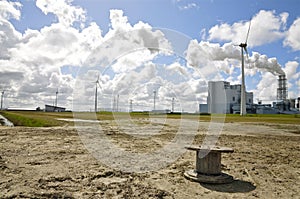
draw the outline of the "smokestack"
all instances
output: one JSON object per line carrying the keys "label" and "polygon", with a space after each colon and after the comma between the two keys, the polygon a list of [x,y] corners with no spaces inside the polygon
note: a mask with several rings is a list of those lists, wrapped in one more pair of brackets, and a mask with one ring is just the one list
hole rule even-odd
{"label": "smokestack", "polygon": [[277,96],[277,100],[281,101],[285,101],[286,100],[288,96],[287,81],[285,74],[280,74],[282,75],[279,75],[278,81]]}

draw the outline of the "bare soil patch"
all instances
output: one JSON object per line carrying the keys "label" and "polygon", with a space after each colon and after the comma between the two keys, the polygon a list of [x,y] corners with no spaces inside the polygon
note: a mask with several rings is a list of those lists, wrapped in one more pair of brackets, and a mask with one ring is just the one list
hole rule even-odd
{"label": "bare soil patch", "polygon": [[[27,128],[23,127],[0,127],[0,198],[297,198],[300,194],[300,125],[284,125],[270,124],[266,125],[250,123],[226,123],[218,141],[219,145],[233,148],[235,152],[231,154],[223,154],[222,159],[222,170],[235,178],[233,183],[220,185],[204,184],[194,182],[184,179],[183,172],[194,168],[195,160],[195,152],[187,151],[176,161],[167,167],[156,171],[144,173],[127,173],[113,169],[94,158],[84,146],[74,127]],[[126,136],[108,122],[104,121],[107,134],[117,144],[127,150],[134,150],[138,149],[143,152],[160,147],[168,140],[174,137],[176,123],[165,125],[161,134],[142,140]],[[193,144],[202,144],[208,126],[208,122],[202,122]]]}

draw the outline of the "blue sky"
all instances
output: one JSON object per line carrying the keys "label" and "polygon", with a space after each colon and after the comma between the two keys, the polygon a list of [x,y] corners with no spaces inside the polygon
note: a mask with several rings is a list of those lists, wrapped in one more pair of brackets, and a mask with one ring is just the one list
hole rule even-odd
{"label": "blue sky", "polygon": [[[204,102],[205,98],[204,88],[196,82],[203,82],[201,78],[194,74],[190,66],[206,71],[211,65],[219,70],[219,74],[205,77],[205,81],[214,80],[225,80],[234,83],[240,83],[240,61],[236,55],[236,49],[227,46],[244,42],[250,18],[252,22],[248,43],[249,59],[249,67],[246,71],[246,82],[247,90],[254,92],[255,98],[259,98],[267,103],[276,100],[277,76],[278,68],[285,72],[288,78],[289,96],[293,98],[300,96],[300,59],[300,14],[297,0],[279,0],[275,1],[265,0],[256,1],[252,0],[208,0],[204,1],[186,0],[77,0],[70,1],[64,0],[59,1],[39,0],[23,0],[19,1],[2,1],[0,5],[0,22],[5,25],[0,26],[0,30],[6,35],[5,39],[0,40],[3,52],[0,58],[0,89],[6,89],[5,107],[22,106],[28,107],[41,106],[46,103],[53,103],[53,97],[57,88],[61,91],[59,95],[61,106],[72,107],[72,97],[78,79],[75,75],[89,57],[109,38],[120,39],[116,35],[123,31],[136,31],[135,25],[140,23],[142,28],[152,29],[145,34],[153,36],[152,40],[147,42],[168,40],[166,32],[170,32],[185,41],[186,47],[185,55],[186,62],[180,61],[175,57],[163,53],[143,51],[128,54],[111,64],[112,69],[110,74],[104,74],[103,69],[98,69],[101,76],[103,90],[99,91],[103,96],[107,95],[107,101],[99,99],[99,106],[106,107],[110,106],[112,97],[109,91],[112,87],[117,88],[119,76],[143,71],[153,63],[162,65],[168,69],[186,71],[184,80],[180,82],[173,81],[174,92],[183,88],[184,81],[192,87],[198,102]],[[196,60],[195,55],[202,56],[205,50],[215,52],[226,49],[225,58],[221,60],[216,56],[207,54],[206,60]],[[142,104],[147,108],[152,106],[146,102],[147,94],[150,102],[151,95],[149,91],[142,96],[135,96],[136,104]],[[79,95],[84,95],[92,101],[94,86]],[[158,100],[167,100],[162,96],[167,96],[162,85]],[[165,33],[165,37],[155,33],[155,27]],[[129,70],[121,67],[130,66],[129,61],[137,66]],[[169,78],[159,80],[160,84],[167,85]],[[158,82],[154,78],[149,76],[149,82]],[[162,103],[161,108],[167,108],[169,103]],[[166,47],[166,43],[159,43],[159,47]],[[124,101],[123,109],[126,109],[128,103]],[[156,68],[156,76],[162,69]],[[20,78],[8,78],[11,74]],[[123,91],[119,92],[128,95],[134,95]],[[171,45],[180,44],[179,40]],[[128,36],[128,40],[135,38]],[[92,107],[92,103],[87,106]],[[258,60],[262,62],[255,63]]]}

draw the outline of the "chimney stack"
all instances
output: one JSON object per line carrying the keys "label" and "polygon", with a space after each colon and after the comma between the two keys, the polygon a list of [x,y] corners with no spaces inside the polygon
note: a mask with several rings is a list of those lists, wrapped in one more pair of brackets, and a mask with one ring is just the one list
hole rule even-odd
{"label": "chimney stack", "polygon": [[278,83],[277,94],[277,100],[280,101],[284,101],[286,100],[288,96],[287,81],[285,74],[281,75],[279,75]]}

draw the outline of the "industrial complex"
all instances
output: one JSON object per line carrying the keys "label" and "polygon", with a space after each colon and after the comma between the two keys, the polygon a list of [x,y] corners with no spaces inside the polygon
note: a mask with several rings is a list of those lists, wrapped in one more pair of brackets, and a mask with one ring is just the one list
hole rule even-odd
{"label": "industrial complex", "polygon": [[[202,113],[240,113],[241,101],[241,84],[231,85],[230,82],[222,81],[208,81],[208,89],[207,104],[199,104],[199,112]],[[299,113],[299,105],[300,97],[297,98],[298,103],[296,103],[296,99],[288,99],[287,79],[285,75],[279,75],[278,80],[277,97],[277,101],[270,104],[263,104],[259,101],[256,105],[253,100],[253,92],[245,92],[246,100],[246,109],[247,113],[268,114],[294,114]]]}

